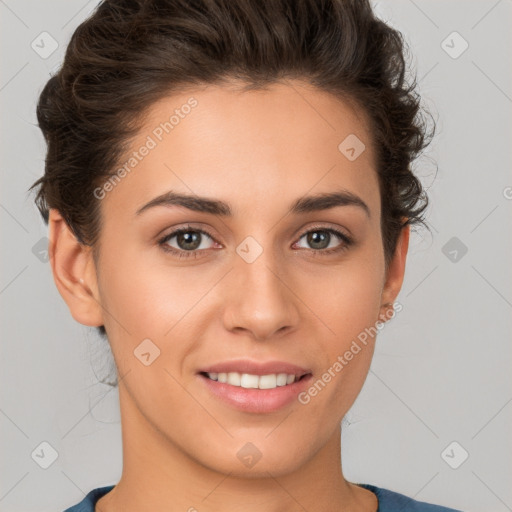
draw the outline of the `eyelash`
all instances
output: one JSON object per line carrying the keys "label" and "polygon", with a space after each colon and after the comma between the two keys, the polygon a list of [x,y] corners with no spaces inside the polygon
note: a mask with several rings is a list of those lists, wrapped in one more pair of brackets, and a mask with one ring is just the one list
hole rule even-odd
{"label": "eyelash", "polygon": [[[206,235],[215,241],[215,238],[208,231],[190,226],[187,226],[176,230],[166,235],[157,242],[164,252],[170,253],[180,258],[198,258],[198,253],[206,250],[197,250],[190,251],[178,250],[167,245],[167,242],[174,237],[183,233],[190,232],[200,233]],[[300,240],[306,235],[312,232],[326,232],[333,234],[341,240],[343,244],[337,247],[328,249],[305,249],[311,252],[315,256],[324,256],[345,251],[353,244],[353,240],[345,234],[333,228],[328,228],[321,226],[317,226],[310,229],[302,234],[301,235],[298,240]]]}

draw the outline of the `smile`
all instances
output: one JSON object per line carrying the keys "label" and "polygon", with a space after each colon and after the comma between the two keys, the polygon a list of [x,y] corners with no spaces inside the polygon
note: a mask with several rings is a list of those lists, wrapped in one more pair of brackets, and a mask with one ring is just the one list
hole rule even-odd
{"label": "smile", "polygon": [[306,389],[314,375],[310,373],[299,376],[283,373],[259,375],[235,372],[216,373],[212,372],[200,372],[198,376],[208,393],[225,405],[243,412],[260,414],[274,412],[298,402],[296,397]]}
{"label": "smile", "polygon": [[257,375],[246,373],[231,372],[227,373],[205,372],[206,376],[210,379],[222,383],[226,383],[233,386],[249,389],[273,389],[277,387],[289,385],[300,379],[298,379],[294,374],[289,374],[283,373],[275,374]]}

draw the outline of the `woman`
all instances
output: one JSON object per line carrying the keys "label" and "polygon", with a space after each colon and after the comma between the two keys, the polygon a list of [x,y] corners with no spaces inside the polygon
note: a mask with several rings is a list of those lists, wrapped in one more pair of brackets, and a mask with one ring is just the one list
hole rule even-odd
{"label": "woman", "polygon": [[50,259],[56,285],[76,321],[99,329],[112,348],[118,375],[123,444],[123,472],[118,484],[95,489],[69,511],[277,511],[447,511],[452,509],[423,503],[387,489],[345,480],[341,464],[341,421],[363,387],[370,365],[378,330],[394,313],[404,274],[410,227],[421,222],[427,201],[420,182],[411,171],[411,163],[428,143],[417,94],[404,80],[403,42],[400,34],[375,17],[368,2],[359,0],[107,0],[74,32],[61,70],[46,83],[36,112],[48,145],[45,175],[33,185],[39,187],[36,203],[49,226]]}

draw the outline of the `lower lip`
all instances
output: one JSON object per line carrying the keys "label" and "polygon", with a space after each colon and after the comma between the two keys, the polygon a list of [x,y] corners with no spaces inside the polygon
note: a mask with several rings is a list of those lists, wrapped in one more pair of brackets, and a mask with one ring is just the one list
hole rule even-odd
{"label": "lower lip", "polygon": [[269,413],[280,409],[288,405],[297,399],[298,394],[304,390],[308,385],[312,375],[310,374],[291,384],[270,389],[245,388],[223,383],[210,379],[204,375],[198,373],[198,375],[212,393],[226,403],[236,408],[245,412],[256,413]]}

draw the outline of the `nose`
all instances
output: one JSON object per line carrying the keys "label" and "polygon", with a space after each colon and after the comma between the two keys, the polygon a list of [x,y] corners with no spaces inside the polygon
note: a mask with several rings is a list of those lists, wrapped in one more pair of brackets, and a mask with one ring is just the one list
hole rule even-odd
{"label": "nose", "polygon": [[225,282],[227,299],[224,305],[223,318],[225,327],[228,331],[249,333],[256,340],[265,340],[296,328],[300,317],[298,304],[299,300],[293,292],[293,285],[290,281],[289,274],[283,268],[278,266],[271,250],[264,250],[258,258],[251,263],[236,255],[233,269],[229,274],[229,279]]}

